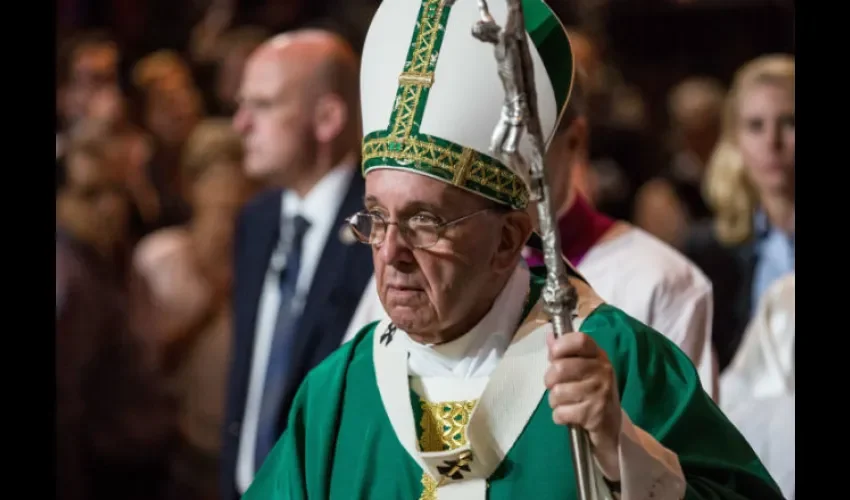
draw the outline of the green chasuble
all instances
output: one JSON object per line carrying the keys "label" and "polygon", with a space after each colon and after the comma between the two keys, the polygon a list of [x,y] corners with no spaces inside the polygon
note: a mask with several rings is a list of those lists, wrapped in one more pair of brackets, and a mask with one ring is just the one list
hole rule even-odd
{"label": "green chasuble", "polygon": [[[247,500],[354,499],[406,500],[429,499],[433,482],[400,443],[384,407],[377,383],[373,352],[374,336],[385,334],[372,323],[308,374],[295,399],[286,430],[243,498]],[[593,337],[608,355],[616,372],[622,407],[636,427],[641,428],[677,455],[687,482],[686,499],[781,499],[780,491],[746,441],[701,388],[697,372],[688,357],[668,339],[614,307],[603,303],[585,318],[579,330]],[[554,424],[545,392],[513,446],[487,482],[487,498],[495,500],[530,499],[572,499],[576,497],[568,428]],[[429,407],[412,394],[413,415],[421,443],[425,444],[423,409]],[[462,424],[475,402],[459,403],[453,408],[446,407],[443,414]],[[541,278],[532,276],[531,295],[537,296],[543,283]]]}

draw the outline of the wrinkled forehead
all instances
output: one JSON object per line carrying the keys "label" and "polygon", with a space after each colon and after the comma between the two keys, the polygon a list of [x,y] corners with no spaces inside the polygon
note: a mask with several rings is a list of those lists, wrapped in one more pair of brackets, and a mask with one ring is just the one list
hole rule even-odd
{"label": "wrinkled forehead", "polygon": [[449,212],[466,208],[474,209],[483,208],[487,201],[478,195],[415,171],[408,171],[392,167],[383,168],[375,167],[368,171],[365,177],[366,186],[364,199],[367,207],[378,207],[391,211],[404,211],[414,208],[428,208],[441,211]]}

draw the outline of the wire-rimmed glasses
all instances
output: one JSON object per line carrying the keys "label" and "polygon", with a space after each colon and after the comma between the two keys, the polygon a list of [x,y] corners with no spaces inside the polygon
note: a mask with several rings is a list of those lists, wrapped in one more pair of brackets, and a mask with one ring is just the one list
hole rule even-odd
{"label": "wire-rimmed glasses", "polygon": [[447,228],[462,222],[484,212],[492,211],[492,208],[485,208],[449,221],[443,222],[429,215],[419,214],[394,222],[388,221],[385,216],[377,212],[365,211],[358,212],[346,220],[356,238],[362,243],[372,245],[379,245],[385,240],[388,227],[392,225],[396,225],[405,241],[414,248],[423,249],[434,246],[440,239]]}

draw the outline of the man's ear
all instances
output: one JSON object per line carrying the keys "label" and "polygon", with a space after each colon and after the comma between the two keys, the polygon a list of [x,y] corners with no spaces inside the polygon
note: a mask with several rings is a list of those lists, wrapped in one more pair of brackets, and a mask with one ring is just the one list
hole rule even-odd
{"label": "man's ear", "polygon": [[577,155],[586,156],[589,149],[589,133],[587,120],[583,117],[576,117],[569,126],[566,132],[566,146],[571,156],[574,157]]}
{"label": "man's ear", "polygon": [[325,94],[318,98],[314,111],[314,132],[317,140],[322,143],[327,143],[332,141],[342,134],[347,124],[349,112],[348,108],[342,99],[338,96],[334,94]]}
{"label": "man's ear", "polygon": [[494,270],[499,272],[512,270],[516,265],[518,255],[521,259],[521,253],[526,243],[532,232],[533,228],[531,219],[527,212],[519,210],[515,210],[504,215],[504,221],[498,249],[494,257]]}

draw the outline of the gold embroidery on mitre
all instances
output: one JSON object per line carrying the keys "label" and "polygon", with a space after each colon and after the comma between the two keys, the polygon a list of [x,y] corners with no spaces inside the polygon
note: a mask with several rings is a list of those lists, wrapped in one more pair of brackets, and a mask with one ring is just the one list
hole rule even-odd
{"label": "gold embroidery on mitre", "polygon": [[404,86],[419,86],[429,88],[434,84],[434,76],[433,72],[425,73],[420,73],[404,72],[399,77],[399,85]]}
{"label": "gold embroidery on mitre", "polygon": [[435,55],[442,28],[440,21],[443,15],[443,3],[439,0],[424,0],[420,14],[415,36],[411,43],[412,52],[405,64],[405,69],[399,76],[400,91],[398,95],[396,110],[392,117],[393,122],[390,126],[391,136],[395,138],[408,138],[414,130],[414,124],[425,89],[430,88],[434,82],[434,70],[436,63]]}
{"label": "gold embroidery on mitre", "polygon": [[469,176],[469,171],[473,164],[476,157],[475,152],[469,148],[464,148],[459,162],[454,167],[453,185],[461,187],[465,185]]}
{"label": "gold embroidery on mitre", "polygon": [[477,399],[467,401],[455,401],[432,403],[421,401],[422,415],[420,423],[422,434],[420,440],[420,447],[423,452],[433,452],[454,450],[467,445],[466,427],[477,402]]}
{"label": "gold embroidery on mitre", "polygon": [[469,157],[469,165],[464,155],[468,149],[457,146],[458,152],[446,143],[438,143],[436,139],[429,139],[416,136],[403,137],[389,136],[387,137],[365,138],[362,149],[363,163],[379,158],[386,158],[412,165],[418,165],[417,169],[425,171],[439,171],[449,173],[456,186],[460,179],[457,172],[460,167],[464,168],[463,178],[492,191],[503,198],[508,199],[517,206],[526,207],[528,199],[528,191],[524,184],[518,177],[489,158],[476,153]]}

